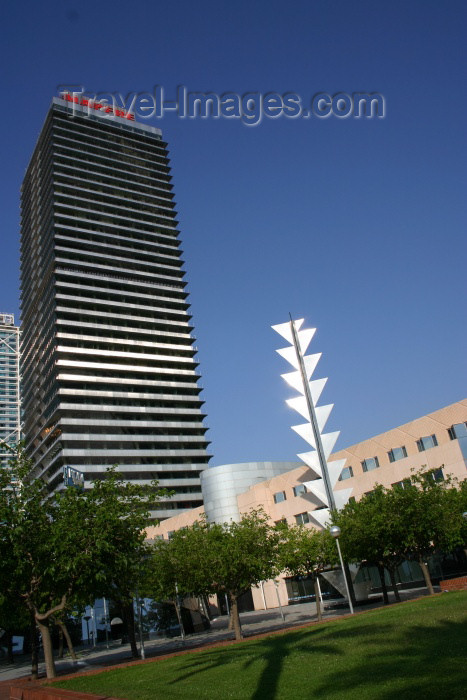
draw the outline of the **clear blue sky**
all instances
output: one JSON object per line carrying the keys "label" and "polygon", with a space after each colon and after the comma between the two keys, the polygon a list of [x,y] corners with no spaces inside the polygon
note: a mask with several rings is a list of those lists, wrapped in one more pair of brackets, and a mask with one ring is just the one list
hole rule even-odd
{"label": "clear blue sky", "polygon": [[293,316],[319,328],[310,349],[324,353],[314,377],[330,376],[321,403],[336,403],[328,428],[342,431],[338,444],[341,448],[465,397],[466,357],[465,290],[466,244],[466,47],[467,5],[463,2],[350,0],[247,1],[112,1],[21,0],[2,4],[2,217],[0,310],[18,312],[19,191],[22,177],[57,84],[82,83],[90,92],[151,90],[157,83],[173,94],[180,83],[191,91],[299,93],[377,91],[387,98],[387,117],[379,120],[269,119],[252,128],[236,120],[179,120],[174,114],[150,123],[161,127],[170,145],[175,186],[213,453],[212,464],[267,459],[292,459],[307,446],[289,427],[302,419],[284,405],[285,399],[294,395],[279,376],[290,368],[274,350],[286,344],[269,327]]}

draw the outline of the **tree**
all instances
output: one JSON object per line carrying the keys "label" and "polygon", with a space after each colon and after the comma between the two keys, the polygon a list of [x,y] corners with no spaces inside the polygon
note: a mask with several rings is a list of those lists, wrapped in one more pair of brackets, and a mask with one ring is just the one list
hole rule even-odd
{"label": "tree", "polygon": [[394,487],[390,492],[391,507],[398,515],[397,520],[401,544],[401,554],[408,558],[415,558],[421,567],[425,582],[430,594],[434,592],[426,559],[436,552],[448,553],[462,543],[463,524],[461,505],[461,496],[464,486],[459,493],[456,482],[449,477],[442,481],[435,481],[436,470],[420,471],[411,477],[410,483],[406,483],[404,488]]}
{"label": "tree", "polygon": [[290,527],[287,523],[280,523],[277,527],[280,537],[279,557],[278,561],[280,568],[287,571],[293,575],[304,575],[313,577],[318,620],[321,620],[321,611],[318,580],[319,573],[337,562],[337,553],[336,544],[328,530],[318,530],[306,527],[302,525]]}
{"label": "tree", "polygon": [[[22,447],[18,447],[8,470],[0,470],[0,556],[5,553],[7,564],[0,563],[0,580],[8,596],[14,592],[28,609],[41,632],[48,679],[56,676],[49,625],[54,619],[62,621],[63,615],[79,601],[83,604],[92,602],[95,597],[111,590],[125,592],[125,597],[130,594],[131,582],[136,585],[136,570],[144,550],[145,526],[148,522],[147,491],[136,485],[119,480],[114,468],[108,470],[105,479],[95,481],[89,492],[70,487],[51,497],[41,479],[31,479],[32,464],[25,454]],[[151,499],[157,498],[162,492],[151,492]]]}
{"label": "tree", "polygon": [[363,496],[360,500],[347,503],[341,511],[334,511],[332,515],[332,522],[341,528],[341,535],[340,540],[344,557],[347,561],[360,562],[365,561],[377,567],[380,577],[385,604],[389,602],[384,576],[384,568],[389,571],[396,600],[400,600],[395,578],[395,571],[397,567],[403,560],[403,548],[399,514],[393,503],[392,492],[381,486],[377,486],[374,491]]}
{"label": "tree", "polygon": [[388,600],[384,585],[384,567],[389,571],[397,601],[399,597],[395,583],[395,569],[405,559],[415,559],[419,563],[429,592],[434,593],[426,559],[436,552],[450,552],[462,542],[462,496],[464,486],[457,490],[455,481],[449,477],[438,483],[434,477],[438,470],[418,471],[401,485],[396,485],[390,489],[380,486],[357,502],[348,503],[341,511],[333,513],[333,522],[342,528],[341,543],[345,558],[354,561],[368,561],[379,568],[386,603]]}
{"label": "tree", "polygon": [[207,521],[204,519],[173,533],[170,540],[156,539],[153,544],[143,589],[147,595],[158,601],[166,600],[173,604],[181,629],[183,630],[179,601],[181,596],[193,595],[198,596],[210,595],[213,591],[211,575],[213,563],[209,546],[209,527]]}
{"label": "tree", "polygon": [[0,589],[0,644],[7,647],[7,656],[9,663],[14,663],[13,650],[13,635],[26,635],[29,628],[30,620],[26,610],[18,596],[11,592],[6,590],[6,587],[2,585]]}
{"label": "tree", "polygon": [[278,535],[271,526],[266,515],[261,511],[252,511],[242,516],[241,521],[221,524],[210,523],[205,519],[174,533],[170,541],[156,541],[152,561],[153,581],[150,587],[153,597],[175,599],[177,592],[186,594],[205,595],[216,593],[227,594],[230,601],[230,613],[236,639],[242,639],[242,633],[238,608],[238,598],[252,587],[273,576],[277,570],[277,557]]}

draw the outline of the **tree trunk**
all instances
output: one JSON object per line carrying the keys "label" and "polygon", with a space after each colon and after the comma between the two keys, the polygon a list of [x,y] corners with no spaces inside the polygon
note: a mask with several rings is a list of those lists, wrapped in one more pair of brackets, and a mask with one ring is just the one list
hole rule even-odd
{"label": "tree trunk", "polygon": [[132,656],[133,658],[138,659],[139,657],[136,640],[134,615],[133,604],[132,602],[123,602],[122,605],[122,610],[124,621],[126,626],[127,632],[129,638]]}
{"label": "tree trunk", "polygon": [[384,566],[383,566],[379,563],[378,562],[377,566],[381,582],[384,603],[386,606],[389,602],[388,594],[385,580],[384,571]]}
{"label": "tree trunk", "polygon": [[238,605],[237,596],[233,594],[230,594],[231,616],[233,627],[235,634],[235,640],[241,640],[243,637],[240,620],[238,609]]}
{"label": "tree trunk", "polygon": [[68,650],[73,661],[77,661],[78,660],[75,652],[71,638],[65,623],[61,621],[57,621],[56,623],[60,630],[62,649],[62,659],[63,655],[63,636],[65,639],[67,644]]}
{"label": "tree trunk", "polygon": [[422,570],[423,575],[425,580],[426,586],[430,595],[434,594],[434,591],[430,576],[428,566],[423,560],[422,556],[419,556],[419,564]]}
{"label": "tree trunk", "polygon": [[173,601],[180,629],[182,640],[185,640],[185,632],[181,613],[180,608],[178,597],[176,597]]}
{"label": "tree trunk", "polygon": [[321,604],[319,592],[318,578],[318,574],[314,574],[314,589],[316,602],[317,620],[320,621],[322,620],[321,608]]}
{"label": "tree trunk", "polygon": [[203,611],[203,613],[208,620],[211,621],[212,617],[208,598],[204,595],[203,595],[199,597],[199,601],[200,607]]}
{"label": "tree trunk", "polygon": [[396,580],[395,573],[394,569],[392,567],[388,569],[390,574],[391,582],[396,602],[401,602],[401,600],[397,586]]}
{"label": "tree trunk", "polygon": [[31,676],[33,680],[37,680],[38,676],[38,643],[37,636],[36,623],[34,613],[30,612],[30,627],[31,649]]}
{"label": "tree trunk", "polygon": [[63,659],[64,652],[63,635],[63,631],[58,624],[59,623],[56,623],[59,628],[59,641],[58,654],[57,654],[59,659]]}
{"label": "tree trunk", "polygon": [[47,680],[48,679],[56,677],[56,670],[53,655],[52,643],[51,638],[48,620],[40,621],[36,619],[41,634],[45,660]]}

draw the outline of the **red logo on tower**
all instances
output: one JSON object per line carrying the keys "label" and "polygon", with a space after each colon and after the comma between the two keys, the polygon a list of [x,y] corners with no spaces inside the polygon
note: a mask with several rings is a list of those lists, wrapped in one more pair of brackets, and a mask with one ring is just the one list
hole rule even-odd
{"label": "red logo on tower", "polygon": [[60,97],[66,101],[88,108],[88,110],[95,110],[100,113],[111,114],[118,117],[134,121],[135,119],[135,115],[122,108],[111,106],[91,98],[82,97],[66,92],[60,93]]}

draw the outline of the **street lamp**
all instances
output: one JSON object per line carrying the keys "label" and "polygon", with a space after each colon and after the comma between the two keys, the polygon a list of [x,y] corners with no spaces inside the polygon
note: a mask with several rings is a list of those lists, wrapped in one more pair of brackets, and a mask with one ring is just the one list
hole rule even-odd
{"label": "street lamp", "polygon": [[140,651],[141,659],[145,661],[145,653],[143,632],[142,625],[142,609],[143,605],[141,600],[139,596],[138,588],[136,588],[136,596],[135,600],[137,609],[137,613],[138,625],[140,640]]}
{"label": "street lamp", "polygon": [[336,525],[329,527],[329,531],[331,535],[336,541],[337,548],[339,556],[340,562],[345,584],[346,591],[349,603],[350,611],[352,615],[354,612],[347,579],[346,573],[344,568],[344,564],[338,538],[341,534],[341,528]]}

